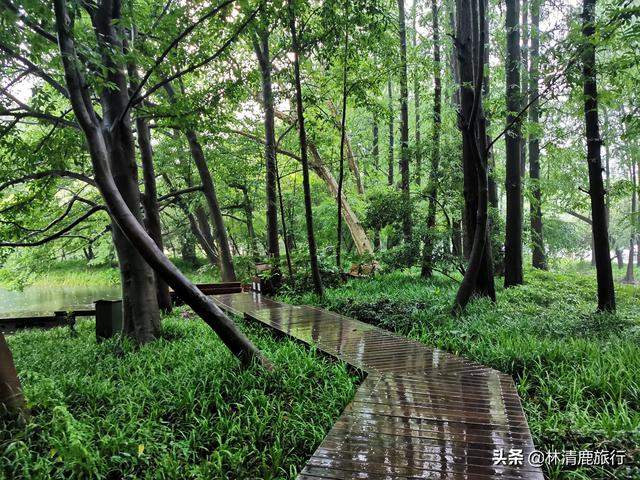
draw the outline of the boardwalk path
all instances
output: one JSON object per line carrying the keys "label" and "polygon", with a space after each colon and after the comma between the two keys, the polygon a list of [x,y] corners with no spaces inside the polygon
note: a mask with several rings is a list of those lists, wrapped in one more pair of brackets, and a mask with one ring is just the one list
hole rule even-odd
{"label": "boardwalk path", "polygon": [[[256,320],[319,349],[364,371],[367,375],[353,399],[298,476],[299,480],[340,479],[410,479],[418,478],[441,479],[544,479],[540,469],[529,464],[526,457],[534,447],[525,416],[511,376],[362,322],[314,307],[289,305],[271,300],[254,293],[237,293],[211,297],[226,311]],[[523,465],[493,465],[494,450],[501,450],[517,459],[522,450]]]}

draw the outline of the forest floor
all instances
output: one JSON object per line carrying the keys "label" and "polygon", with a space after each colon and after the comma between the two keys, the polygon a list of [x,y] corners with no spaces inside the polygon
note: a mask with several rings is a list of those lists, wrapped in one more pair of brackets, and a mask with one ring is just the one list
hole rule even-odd
{"label": "forest floor", "polygon": [[415,271],[389,273],[369,279],[355,279],[340,287],[327,289],[325,298],[320,300],[312,294],[282,294],[278,299],[292,303],[315,304],[351,317],[383,327],[511,374],[515,379],[537,448],[545,452],[569,450],[624,450],[629,453],[626,461],[637,465],[618,468],[614,472],[591,468],[564,470],[558,465],[547,466],[545,473],[552,478],[592,479],[597,478],[640,478],[640,374],[640,288],[616,283],[618,310],[616,314],[596,314],[596,288],[593,271],[587,266],[571,265],[554,272],[525,271],[526,285],[505,290],[499,285],[496,305],[484,299],[472,302],[462,317],[453,319],[450,314],[457,284],[445,276],[423,281]]}
{"label": "forest floor", "polygon": [[93,320],[79,321],[77,338],[66,328],[18,333],[8,337],[33,417],[27,428],[0,424],[0,479],[135,478],[167,478],[196,479],[227,478],[250,479],[294,478],[352,397],[360,379],[343,364],[329,361],[292,340],[276,339],[267,329],[239,321],[243,329],[275,365],[275,370],[268,372],[257,366],[241,371],[237,362],[210,328],[184,309],[177,309],[175,313],[163,321],[163,339],[138,349],[127,343],[114,340],[99,344],[95,341]]}
{"label": "forest floor", "polygon": [[[130,345],[114,342],[95,344],[92,321],[79,322],[79,337],[71,337],[67,329],[24,332],[9,337],[35,420],[27,429],[0,430],[0,478],[68,478],[73,474],[106,478],[164,476],[168,478],[213,478],[225,474],[235,478],[279,478],[295,476],[352,396],[358,381],[342,364],[330,362],[294,342],[274,338],[263,327],[239,323],[279,368],[268,374],[256,368],[242,372],[211,330],[181,308],[164,320],[164,338],[137,351]],[[553,272],[525,271],[526,285],[504,290],[498,278],[498,304],[475,300],[461,318],[451,318],[450,311],[457,284],[442,275],[423,281],[415,270],[392,272],[327,289],[323,301],[309,293],[281,293],[280,301],[313,304],[398,332],[513,375],[538,449],[546,452],[574,450],[626,450],[628,465],[609,471],[596,468],[564,469],[557,465],[545,467],[547,476],[555,479],[640,478],[640,374],[640,287],[619,283],[625,271],[616,269],[617,314],[596,314],[594,271],[586,264],[557,266]]]}

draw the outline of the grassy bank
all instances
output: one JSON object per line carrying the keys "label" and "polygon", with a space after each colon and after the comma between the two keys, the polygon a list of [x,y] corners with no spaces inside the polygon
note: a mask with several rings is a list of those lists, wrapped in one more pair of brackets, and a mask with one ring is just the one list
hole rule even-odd
{"label": "grassy bank", "polygon": [[9,340],[33,415],[33,421],[25,430],[0,428],[0,477],[34,479],[104,478],[170,478],[193,479],[228,478],[286,478],[295,476],[352,396],[358,379],[347,371],[344,365],[330,362],[292,341],[276,339],[265,328],[241,323],[242,327],[275,364],[273,373],[256,367],[241,371],[236,361],[208,327],[182,310],[164,321],[164,338],[138,350],[116,341],[96,344],[92,321],[79,324],[79,337],[72,338],[66,329],[27,332],[10,336]]}
{"label": "grassy bank", "polygon": [[[11,270],[0,268],[0,287],[13,290],[26,287],[43,288],[65,288],[70,288],[86,286],[99,287],[118,285],[120,281],[120,274],[117,266],[102,265],[98,266],[88,266],[83,260],[65,260],[48,265],[44,271],[26,275],[21,275]],[[192,281],[199,283],[209,283],[219,281],[219,274],[211,268],[205,265],[197,267],[186,264],[179,259],[171,259]]]}
{"label": "grassy bank", "polygon": [[[396,331],[511,374],[516,381],[537,447],[543,451],[623,449],[630,453],[627,462],[640,460],[640,294],[640,288],[616,284],[619,310],[615,315],[595,314],[596,288],[592,270],[588,276],[571,269],[560,273],[526,271],[527,285],[506,290],[499,288],[497,305],[485,300],[473,302],[463,317],[455,319],[449,315],[457,284],[443,276],[429,281],[421,280],[417,274],[395,273],[364,280],[353,280],[339,288],[329,289],[321,302],[313,294],[283,295],[281,299],[294,303],[314,303],[349,316]],[[614,472],[591,468],[568,470],[552,467],[545,472],[552,478],[590,479],[599,478],[640,478],[640,471],[637,467],[621,467]]]}

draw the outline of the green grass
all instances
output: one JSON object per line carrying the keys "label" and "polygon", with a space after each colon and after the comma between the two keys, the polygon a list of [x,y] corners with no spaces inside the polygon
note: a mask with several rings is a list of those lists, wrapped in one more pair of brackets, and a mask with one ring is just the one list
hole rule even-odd
{"label": "green grass", "polygon": [[280,299],[294,303],[314,303],[346,315],[393,330],[508,373],[515,378],[536,446],[542,450],[625,449],[629,454],[626,461],[637,465],[619,468],[612,472],[595,468],[567,469],[550,468],[545,473],[552,478],[590,479],[597,478],[640,478],[638,470],[640,435],[640,288],[616,284],[618,314],[596,314],[596,288],[592,271],[565,267],[560,273],[525,271],[526,285],[506,290],[499,288],[497,305],[485,300],[474,301],[461,318],[452,318],[450,314],[456,287],[453,281],[441,276],[429,281],[421,280],[415,272],[398,272],[364,280],[353,280],[338,288],[328,289],[322,302],[312,294],[282,295]]}
{"label": "green grass", "polygon": [[79,336],[72,337],[67,329],[19,333],[8,338],[34,419],[25,429],[0,427],[0,478],[12,479],[129,478],[169,479],[254,478],[291,478],[301,468],[351,398],[359,379],[342,364],[331,362],[293,341],[277,339],[263,327],[240,323],[243,329],[276,366],[270,373],[257,366],[243,370],[210,328],[181,309],[163,322],[164,338],[138,349],[127,343],[114,340],[100,344],[95,343],[93,321],[79,322]]}
{"label": "green grass", "polygon": [[[95,266],[88,266],[84,260],[66,260],[47,265],[46,271],[30,274],[25,278],[12,270],[0,268],[0,287],[8,289],[20,289],[28,286],[38,288],[58,288],[65,287],[69,288],[80,287],[89,285],[95,288],[120,284],[120,275],[117,267],[105,265]],[[209,283],[219,281],[219,274],[210,267],[206,265],[197,268],[186,264],[179,259],[171,259],[192,281],[199,283]]]}

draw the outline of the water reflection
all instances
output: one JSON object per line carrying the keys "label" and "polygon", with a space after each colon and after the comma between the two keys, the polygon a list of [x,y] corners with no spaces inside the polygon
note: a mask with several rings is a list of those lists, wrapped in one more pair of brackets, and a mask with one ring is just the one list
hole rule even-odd
{"label": "water reflection", "polygon": [[91,286],[57,287],[53,286],[47,287],[28,287],[21,291],[11,291],[0,288],[0,318],[22,317],[52,314],[55,310],[92,309],[95,301],[100,299],[115,300],[121,297],[120,286]]}

